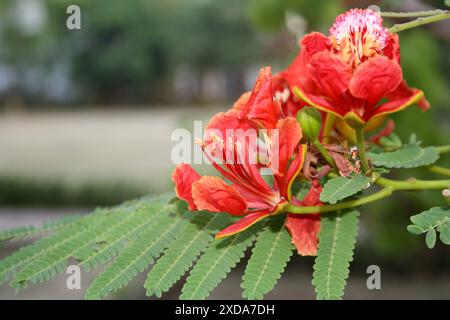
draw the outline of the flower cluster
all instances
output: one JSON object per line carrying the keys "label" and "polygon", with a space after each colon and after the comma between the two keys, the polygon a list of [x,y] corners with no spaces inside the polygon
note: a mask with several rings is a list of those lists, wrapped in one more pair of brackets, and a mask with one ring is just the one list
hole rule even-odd
{"label": "flower cluster", "polygon": [[[223,178],[215,176],[201,176],[188,164],[178,165],[172,175],[178,197],[188,203],[190,210],[205,210],[211,212],[225,212],[242,218],[216,234],[217,238],[229,236],[246,229],[262,219],[275,214],[286,213],[285,226],[291,234],[292,240],[300,255],[316,255],[321,214],[291,214],[288,210],[289,204],[304,206],[320,206],[321,178],[332,170],[344,176],[361,170],[357,157],[347,144],[354,142],[355,129],[369,130],[379,127],[384,121],[385,115],[401,110],[415,103],[424,110],[430,107],[421,90],[408,87],[403,78],[400,62],[400,50],[398,36],[383,28],[381,16],[371,10],[353,9],[337,17],[327,36],[316,32],[305,35],[300,42],[301,50],[290,66],[285,70],[273,76],[270,67],[263,68],[260,72],[252,92],[244,93],[229,111],[215,115],[211,120],[201,143],[204,153]],[[296,117],[299,112],[312,108],[319,110],[319,126],[312,135],[307,115]],[[310,191],[300,200],[293,193],[293,184],[307,185]],[[373,137],[372,141],[376,143],[379,138],[393,131],[393,121],[388,121],[386,127]],[[263,129],[262,138],[244,133]],[[255,146],[260,139],[263,153],[258,153]],[[324,159],[324,152],[331,157]]]}

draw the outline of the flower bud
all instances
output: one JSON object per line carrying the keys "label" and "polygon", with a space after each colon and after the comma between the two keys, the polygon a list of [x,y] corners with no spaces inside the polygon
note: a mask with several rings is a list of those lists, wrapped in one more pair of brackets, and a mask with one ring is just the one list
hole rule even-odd
{"label": "flower bud", "polygon": [[318,138],[320,133],[322,122],[321,115],[319,111],[312,107],[305,107],[298,111],[296,116],[297,120],[302,128],[303,136],[310,140],[314,140]]}

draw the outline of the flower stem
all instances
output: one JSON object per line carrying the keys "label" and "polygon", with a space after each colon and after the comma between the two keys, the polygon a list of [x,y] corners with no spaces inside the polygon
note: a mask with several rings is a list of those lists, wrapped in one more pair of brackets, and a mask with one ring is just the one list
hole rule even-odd
{"label": "flower stem", "polygon": [[450,177],[450,169],[445,168],[440,166],[434,165],[430,166],[428,168],[429,171],[434,173]]}
{"label": "flower stem", "polygon": [[324,147],[319,141],[318,139],[315,139],[311,141],[314,144],[321,154],[325,159],[333,168],[337,173],[338,171],[335,161]]}
{"label": "flower stem", "polygon": [[355,127],[357,143],[357,147],[359,155],[360,161],[361,159],[361,164],[363,172],[366,174],[370,171],[370,167],[367,159],[365,150],[364,133],[364,126],[360,126],[356,128]]}
{"label": "flower stem", "polygon": [[345,201],[339,203],[320,206],[299,206],[291,204],[285,207],[285,212],[296,214],[306,214],[322,212],[327,212],[350,208],[352,208],[366,204],[391,196],[393,192],[401,190],[414,190],[437,189],[443,189],[450,186],[450,179],[444,180],[432,180],[428,181],[412,179],[403,181],[398,181],[380,177],[377,179],[376,183],[384,187],[379,191],[370,195],[353,200]]}
{"label": "flower stem", "polygon": [[436,22],[450,18],[450,11],[446,10],[445,11],[443,10],[442,12],[437,14],[426,17],[425,18],[421,17],[415,20],[408,22],[399,24],[395,24],[393,27],[389,28],[389,32],[394,33],[417,27],[423,25],[431,23]]}
{"label": "flower stem", "polygon": [[395,190],[414,190],[437,189],[442,189],[446,188],[450,186],[450,179],[442,180],[418,180],[413,178],[406,180],[398,181],[400,180],[395,180],[379,177],[376,181],[376,183],[382,186],[386,187],[390,187]]}
{"label": "flower stem", "polygon": [[438,146],[434,147],[440,154],[449,153],[450,151],[450,145],[444,145],[442,146]]}
{"label": "flower stem", "polygon": [[437,9],[435,10],[418,11],[414,12],[380,12],[381,17],[397,18],[422,17],[431,16],[445,12],[446,10]]}
{"label": "flower stem", "polygon": [[333,211],[360,206],[368,203],[376,201],[389,196],[393,193],[393,189],[388,187],[382,189],[379,191],[368,196],[353,200],[345,201],[340,203],[320,206],[298,206],[291,204],[287,206],[285,211],[290,213],[297,214],[306,214],[322,212],[328,212]]}

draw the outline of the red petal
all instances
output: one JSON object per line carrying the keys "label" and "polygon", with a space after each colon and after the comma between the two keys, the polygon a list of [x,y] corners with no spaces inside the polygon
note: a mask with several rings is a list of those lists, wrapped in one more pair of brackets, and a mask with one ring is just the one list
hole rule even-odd
{"label": "red petal", "polygon": [[349,84],[352,77],[351,67],[338,56],[328,51],[324,51],[316,54],[311,58],[308,64],[308,72],[317,85],[320,91],[320,95],[326,97],[334,99],[338,99],[342,93],[348,90]]}
{"label": "red petal", "polygon": [[[296,246],[297,250],[300,255],[317,255],[318,239],[318,234],[320,227],[320,214],[314,214],[303,215],[293,214],[288,214],[285,225],[292,237],[292,243]],[[320,195],[322,188],[317,180],[313,180],[312,185],[308,193],[301,202],[293,201],[305,206],[316,206],[324,204],[320,200]]]}
{"label": "red petal", "polygon": [[291,187],[293,182],[301,170],[303,166],[305,160],[307,149],[307,145],[305,144],[299,146],[298,151],[296,155],[294,160],[290,163],[289,169],[284,178],[283,183],[280,187],[280,194],[286,198],[290,201],[291,199]]}
{"label": "red petal", "polygon": [[258,77],[251,95],[248,101],[248,118],[259,122],[266,128],[270,129],[275,128],[277,121],[281,116],[280,107],[278,103],[274,101],[273,97],[272,82],[272,75],[270,67],[266,67],[260,70]]}
{"label": "red petal", "polygon": [[226,184],[221,178],[209,176],[203,176],[201,179],[194,183],[192,187],[192,196],[195,204],[199,210],[206,210],[212,212],[226,212],[238,216],[245,215],[247,210],[247,203],[237,191],[233,187]]}
{"label": "red petal", "polygon": [[[387,98],[392,101],[393,100],[397,100],[407,98],[416,94],[421,91],[419,89],[413,88],[408,87],[408,86],[405,81],[402,81],[396,89],[392,92],[387,95]],[[418,102],[418,106],[424,111],[425,111],[430,108],[430,104],[429,103],[425,98],[426,97],[422,97]]]}
{"label": "red petal", "polygon": [[406,98],[392,101],[388,102],[385,103],[376,108],[368,117],[372,118],[400,111],[413,104],[419,101],[423,96],[423,92],[421,91],[417,91],[416,93]]}
{"label": "red petal", "polygon": [[252,213],[247,215],[241,219],[237,222],[218,232],[215,237],[216,239],[225,237],[230,236],[245,230],[259,221],[264,218],[270,215],[269,212],[258,212],[256,213]]}
{"label": "red petal", "polygon": [[285,225],[292,237],[292,242],[296,247],[299,254],[305,256],[313,256],[317,255],[318,239],[318,233],[320,229],[320,214],[309,214],[305,215],[289,214],[286,220]]}
{"label": "red petal", "polygon": [[331,43],[328,37],[318,32],[313,32],[305,35],[302,39],[300,43],[303,52],[304,58],[309,59],[315,54],[322,51],[331,49]]}
{"label": "red petal", "polygon": [[200,179],[201,177],[190,165],[184,164],[179,164],[175,169],[172,174],[172,180],[175,184],[175,190],[178,198],[185,200],[188,204],[189,210],[193,211],[198,209],[197,208],[194,203],[192,196],[192,184]]}
{"label": "red petal", "polygon": [[313,106],[318,109],[327,113],[331,113],[341,118],[345,116],[347,112],[346,106],[340,104],[326,99],[320,96],[312,94],[307,93],[300,88],[295,86],[294,90],[295,94],[301,99],[303,100],[309,105]]}
{"label": "red petal", "polygon": [[376,56],[359,65],[354,73],[349,86],[350,91],[353,96],[364,99],[368,101],[368,107],[373,106],[384,96],[395,89],[399,85],[402,80],[402,71],[400,66],[395,62],[383,56]]}
{"label": "red petal", "polygon": [[302,137],[302,132],[297,120],[291,117],[287,117],[289,118],[281,119],[277,122],[278,142],[274,144],[270,155],[271,157],[271,166],[277,166],[272,168],[275,174],[279,174],[282,176],[284,176],[287,170],[287,164],[299,142]]}

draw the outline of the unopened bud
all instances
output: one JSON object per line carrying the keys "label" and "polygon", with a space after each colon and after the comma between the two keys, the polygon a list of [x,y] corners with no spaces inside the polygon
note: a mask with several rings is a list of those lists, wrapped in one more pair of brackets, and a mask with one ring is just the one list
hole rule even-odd
{"label": "unopened bud", "polygon": [[322,122],[321,115],[319,111],[312,107],[305,107],[299,111],[296,116],[299,123],[302,129],[303,136],[310,140],[314,140],[318,138],[320,133]]}

